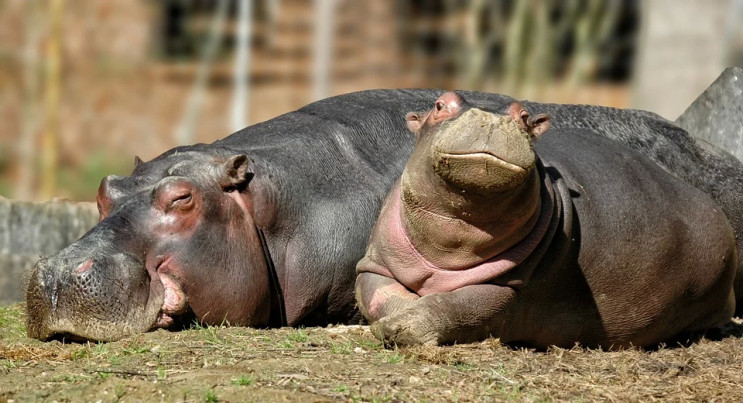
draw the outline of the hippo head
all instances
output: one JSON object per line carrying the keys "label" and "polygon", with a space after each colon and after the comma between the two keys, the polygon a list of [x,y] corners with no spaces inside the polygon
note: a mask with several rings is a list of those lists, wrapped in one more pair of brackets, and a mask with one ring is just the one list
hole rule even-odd
{"label": "hippo head", "polygon": [[433,108],[429,111],[408,113],[406,117],[408,127],[417,137],[416,146],[403,174],[403,184],[406,192],[411,192],[406,183],[415,183],[421,192],[436,192],[441,190],[440,182],[445,182],[447,190],[466,195],[492,197],[497,194],[510,191],[524,182],[535,166],[536,157],[533,148],[533,141],[549,128],[549,117],[545,115],[531,116],[519,102],[513,102],[494,112],[472,107],[457,93],[447,92],[436,100]]}
{"label": "hippo head", "polygon": [[267,325],[270,308],[270,281],[258,231],[253,220],[253,203],[249,185],[253,174],[248,170],[249,160],[245,155],[214,151],[206,152],[192,146],[173,150],[147,163],[138,160],[133,174],[127,177],[109,176],[102,181],[98,192],[99,223],[78,241],[53,256],[41,260],[35,265],[27,290],[28,336],[43,340],[58,337],[86,340],[115,340],[130,334],[169,326],[186,312],[205,324]]}

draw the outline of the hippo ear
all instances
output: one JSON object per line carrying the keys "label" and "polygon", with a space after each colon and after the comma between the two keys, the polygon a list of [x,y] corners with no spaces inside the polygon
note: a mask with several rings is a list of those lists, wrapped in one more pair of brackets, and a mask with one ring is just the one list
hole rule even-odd
{"label": "hippo ear", "polygon": [[223,163],[221,169],[221,177],[219,181],[221,187],[226,191],[237,190],[242,190],[248,185],[254,174],[248,170],[248,156],[241,154],[233,156]]}
{"label": "hippo ear", "polygon": [[533,117],[527,119],[528,132],[531,136],[535,138],[539,138],[542,134],[548,130],[551,124],[551,120],[549,115],[545,114],[539,114]]}
{"label": "hippo ear", "polygon": [[520,102],[515,101],[510,104],[509,105],[506,110],[509,116],[515,121],[516,121],[520,128],[528,133],[529,129],[528,123],[529,113]]}
{"label": "hippo ear", "polygon": [[427,112],[411,112],[406,115],[406,125],[409,130],[418,137],[421,128],[425,119]]}
{"label": "hippo ear", "polygon": [[549,115],[541,114],[531,117],[529,113],[523,105],[520,102],[514,101],[506,108],[506,112],[516,121],[520,128],[534,138],[538,138],[550,128],[550,119]]}

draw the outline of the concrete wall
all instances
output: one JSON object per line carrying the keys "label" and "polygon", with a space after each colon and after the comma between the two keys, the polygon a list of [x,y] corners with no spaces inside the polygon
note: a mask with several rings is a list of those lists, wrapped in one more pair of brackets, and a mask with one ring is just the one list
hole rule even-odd
{"label": "concrete wall", "polygon": [[28,271],[40,257],[55,253],[75,241],[96,224],[99,217],[94,203],[76,203],[67,201],[35,202],[14,201],[0,197],[0,306],[24,300],[25,286]]}

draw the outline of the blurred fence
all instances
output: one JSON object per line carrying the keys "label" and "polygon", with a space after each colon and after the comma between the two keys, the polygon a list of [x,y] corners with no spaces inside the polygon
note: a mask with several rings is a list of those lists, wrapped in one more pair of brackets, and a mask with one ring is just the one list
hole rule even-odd
{"label": "blurred fence", "polygon": [[517,96],[568,102],[590,84],[609,82],[592,91],[603,95],[580,100],[621,106],[626,103],[625,83],[631,71],[638,20],[638,1],[568,0],[485,1],[411,0],[360,2],[349,0],[166,0],[162,1],[128,0],[113,2],[54,0],[47,2],[0,0],[0,113],[7,118],[0,119],[0,194],[26,199],[47,199],[55,195],[92,200],[94,185],[74,186],[75,171],[91,170],[90,155],[102,155],[99,177],[109,173],[126,174],[134,155],[148,159],[179,143],[212,142],[243,124],[254,123],[297,108],[320,97],[369,88],[390,87],[438,87],[507,92]]}

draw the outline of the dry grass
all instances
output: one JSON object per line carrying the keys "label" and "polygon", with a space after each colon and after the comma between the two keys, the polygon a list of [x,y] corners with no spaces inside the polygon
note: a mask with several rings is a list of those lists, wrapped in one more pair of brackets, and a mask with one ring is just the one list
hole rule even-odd
{"label": "dry grass", "polygon": [[743,343],[740,324],[733,324],[712,340],[704,338],[687,346],[665,347],[652,351],[631,350],[608,352],[595,350],[554,348],[544,352],[506,347],[493,338],[480,343],[445,347],[421,347],[392,350],[383,348],[365,328],[356,326],[323,328],[258,330],[243,328],[197,328],[181,332],[157,331],[106,344],[80,344],[44,343],[24,338],[22,305],[0,309],[0,401],[131,401],[135,400],[196,401],[266,401],[287,400],[310,401],[344,400],[359,401],[505,401],[565,401],[620,401],[685,400],[743,401]]}

